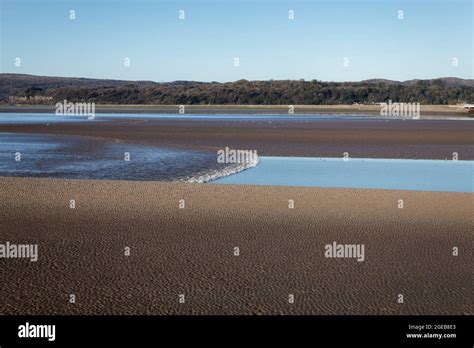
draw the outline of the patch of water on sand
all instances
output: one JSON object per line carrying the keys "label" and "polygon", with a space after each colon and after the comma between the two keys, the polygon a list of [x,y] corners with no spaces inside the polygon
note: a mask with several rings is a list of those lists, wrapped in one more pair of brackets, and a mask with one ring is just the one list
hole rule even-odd
{"label": "patch of water on sand", "polygon": [[340,158],[277,157],[260,157],[260,163],[256,168],[212,181],[217,184],[238,184],[288,186],[306,186],[323,187],[410,190],[460,192],[473,192],[474,170],[474,161],[388,159],[381,159],[351,158],[347,160]]}
{"label": "patch of water on sand", "polygon": [[[37,177],[76,179],[108,179],[112,180],[161,181],[177,181],[204,182],[225,175],[229,175],[245,169],[247,167],[218,163],[216,152],[156,147],[122,143],[115,143],[101,139],[87,137],[38,134],[0,133],[0,176]],[[128,153],[129,161],[126,160]]]}

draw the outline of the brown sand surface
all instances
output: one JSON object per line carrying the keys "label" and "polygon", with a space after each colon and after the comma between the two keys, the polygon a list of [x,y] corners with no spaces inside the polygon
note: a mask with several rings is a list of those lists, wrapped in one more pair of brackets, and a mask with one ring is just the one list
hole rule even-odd
{"label": "brown sand surface", "polygon": [[312,122],[285,121],[237,122],[179,120],[133,119],[119,119],[112,121],[100,122],[0,125],[0,132],[19,132],[90,136],[110,139],[116,141],[153,145],[192,148],[218,149],[227,148],[257,150],[258,155],[271,156],[342,157],[346,151],[350,157],[366,158],[370,157],[385,158],[452,159],[455,151],[460,160],[474,160],[474,121],[430,120],[405,121],[401,120],[328,120]]}
{"label": "brown sand surface", "polygon": [[[39,243],[39,262],[22,259],[0,259],[0,314],[474,314],[472,290],[474,195],[466,193],[448,193],[372,190],[269,187],[145,182],[94,181],[9,178],[0,178],[0,243]],[[365,245],[365,260],[324,258],[324,245],[334,242]],[[76,199],[76,209],[69,209],[69,199]],[[76,304],[69,304],[69,294],[76,294]],[[295,294],[295,304],[288,304],[288,294]],[[186,209],[179,209],[178,201],[184,197]],[[295,209],[288,209],[288,199],[295,200]],[[178,294],[185,294],[185,304],[178,303]],[[397,303],[397,294],[404,294],[404,304]],[[397,209],[398,199],[404,199],[404,209]],[[232,255],[235,246],[240,247],[240,256]],[[452,249],[459,246],[459,256],[452,256]],[[123,249],[131,247],[131,256],[125,256]]]}
{"label": "brown sand surface", "polygon": [[[288,114],[289,110],[289,105],[185,105],[186,113],[198,114]],[[371,115],[380,115],[381,105],[374,105],[352,104],[350,105],[294,105],[294,112],[297,114],[332,114],[349,113]],[[96,112],[105,113],[172,113],[179,113],[179,105],[157,105],[141,104],[137,105],[117,104],[96,104]],[[472,117],[472,112],[462,106],[450,105],[420,105],[420,111],[421,117],[429,116],[433,116],[442,118],[447,116],[464,117]],[[33,104],[15,105],[10,105],[0,105],[0,112],[27,112],[38,113],[55,112],[55,105],[37,105]]]}

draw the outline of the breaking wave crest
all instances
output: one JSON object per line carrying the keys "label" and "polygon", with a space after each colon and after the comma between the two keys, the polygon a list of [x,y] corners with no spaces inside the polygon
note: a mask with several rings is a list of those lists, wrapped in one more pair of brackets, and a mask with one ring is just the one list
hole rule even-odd
{"label": "breaking wave crest", "polygon": [[259,162],[258,156],[254,156],[251,161],[245,163],[231,164],[225,168],[219,169],[214,169],[209,172],[199,173],[197,175],[180,180],[181,181],[192,183],[204,183],[215,180],[219,178],[226,177],[243,171],[257,166]]}

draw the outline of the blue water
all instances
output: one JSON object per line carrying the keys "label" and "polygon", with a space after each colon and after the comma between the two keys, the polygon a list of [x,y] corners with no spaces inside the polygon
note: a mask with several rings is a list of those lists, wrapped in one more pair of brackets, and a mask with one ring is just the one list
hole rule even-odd
{"label": "blue water", "polygon": [[[185,120],[228,121],[258,121],[262,120],[267,121],[302,121],[335,120],[360,119],[367,119],[368,115],[352,114],[340,114],[336,115],[330,114],[295,114],[291,115],[287,114],[115,114],[105,113],[103,114],[97,114],[97,118],[111,119],[109,118],[144,119],[171,120]],[[374,119],[378,117],[368,117]]]}
{"label": "blue water", "polygon": [[270,157],[260,157],[260,162],[257,167],[213,181],[217,184],[238,184],[288,186],[307,186],[341,188],[393,189],[400,190],[418,190],[460,192],[473,192],[474,170],[474,161],[415,160],[395,159],[350,159],[346,161],[341,158]]}
{"label": "blue water", "polygon": [[53,123],[76,122],[100,122],[109,121],[115,119],[138,119],[188,121],[219,121],[234,122],[263,121],[267,122],[272,121],[282,121],[289,122],[296,121],[300,122],[303,121],[308,122],[312,121],[335,120],[346,120],[350,119],[367,120],[381,119],[378,117],[355,114],[335,115],[327,114],[309,115],[261,114],[159,114],[150,114],[140,113],[132,114],[106,113],[96,114],[94,119],[89,120],[87,116],[61,116],[50,113],[0,113],[0,124],[38,124]]}
{"label": "blue water", "polygon": [[[161,148],[123,143],[115,143],[101,139],[87,137],[9,133],[0,133],[0,176],[37,177],[76,179],[105,179],[147,181],[186,181],[191,178],[200,178],[204,176],[201,181],[207,181],[206,175],[223,172],[229,169],[229,165],[217,163],[215,152],[211,152],[169,148]],[[125,161],[125,152],[130,153],[130,161]],[[14,161],[17,153],[21,155],[21,161]]]}
{"label": "blue water", "polygon": [[97,118],[89,120],[87,116],[61,116],[53,114],[45,113],[0,113],[0,124],[35,124],[58,123],[83,122],[96,122],[105,121],[105,118]]}

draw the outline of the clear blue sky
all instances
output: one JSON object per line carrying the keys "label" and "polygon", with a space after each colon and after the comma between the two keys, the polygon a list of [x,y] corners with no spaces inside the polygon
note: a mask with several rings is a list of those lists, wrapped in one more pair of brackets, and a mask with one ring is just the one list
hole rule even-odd
{"label": "clear blue sky", "polygon": [[[182,80],[219,81],[282,79],[296,79],[336,81],[354,81],[372,78],[384,78],[398,80],[452,76],[473,79],[473,0],[407,0],[403,1],[379,0],[280,0],[191,0],[187,1],[137,0],[0,0],[1,22],[0,72],[43,75],[163,81]],[[76,20],[69,20],[69,10],[75,10]],[[15,57],[21,57],[21,67],[15,67]],[[124,57],[130,57],[130,67],[124,67]],[[185,11],[185,21],[178,18],[181,8]],[[296,16],[292,21],[288,18],[289,10],[293,10]],[[233,67],[236,56],[240,61],[240,67]],[[398,10],[403,10],[404,19],[398,19]],[[458,66],[453,66],[453,58],[457,58]],[[348,58],[348,66],[344,66],[344,57]]]}

